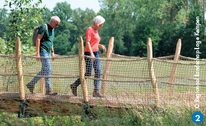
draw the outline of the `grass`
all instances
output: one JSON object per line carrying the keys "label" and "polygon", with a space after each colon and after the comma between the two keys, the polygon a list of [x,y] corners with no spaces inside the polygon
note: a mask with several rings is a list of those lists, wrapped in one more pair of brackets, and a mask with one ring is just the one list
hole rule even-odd
{"label": "grass", "polygon": [[[13,114],[4,112],[0,112],[0,125],[3,126],[75,126],[129,126],[163,126],[196,126],[197,124],[194,123],[191,118],[192,114],[197,111],[187,107],[175,108],[170,107],[170,108],[166,107],[162,108],[149,108],[144,106],[140,108],[135,108],[128,110],[122,109],[121,112],[113,112],[108,110],[104,108],[99,108],[95,110],[95,115],[88,117],[84,117],[83,119],[80,115],[62,116],[49,116],[45,115],[40,117],[22,118],[18,119],[16,114]],[[206,125],[206,120],[202,120],[204,121],[198,125],[202,126]],[[205,109],[200,109],[204,116],[206,113]]]}

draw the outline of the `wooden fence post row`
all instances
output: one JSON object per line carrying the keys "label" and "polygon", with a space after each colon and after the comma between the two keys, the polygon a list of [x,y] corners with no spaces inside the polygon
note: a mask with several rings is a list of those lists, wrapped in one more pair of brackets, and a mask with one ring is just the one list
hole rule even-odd
{"label": "wooden fence post row", "polygon": [[[149,72],[151,80],[153,86],[153,90],[155,95],[155,101],[158,106],[159,104],[159,94],[158,87],[154,71],[153,66],[152,58],[153,58],[152,46],[152,42],[150,38],[148,38],[147,45],[147,50],[148,60],[148,64]],[[179,62],[178,61],[180,56],[181,46],[181,39],[179,39],[176,46],[176,50],[174,60],[175,63]],[[173,65],[170,78],[170,82],[173,83],[174,83],[175,79],[175,76],[178,64],[177,66],[177,64],[173,64]],[[169,86],[169,96],[172,96],[173,94],[173,86],[171,83]]]}
{"label": "wooden fence post row", "polygon": [[[158,106],[159,104],[159,94],[157,82],[154,71],[153,64],[153,58],[152,43],[151,38],[148,38],[147,45],[147,51],[148,65],[149,73],[151,80],[155,97],[155,101]],[[79,71],[81,84],[83,92],[83,97],[85,102],[87,102],[89,101],[88,96],[88,92],[85,78],[84,73],[84,46],[82,37],[79,37]],[[21,59],[21,44],[20,39],[18,36],[16,43],[16,62],[18,78],[19,83],[20,95],[20,99],[23,100],[25,99],[25,94],[23,80],[22,68]],[[111,37],[109,44],[107,55],[107,59],[110,59],[112,56],[112,52],[114,44],[114,37]],[[181,46],[181,39],[179,39],[176,48],[176,54],[175,52],[174,62],[178,62],[179,56],[180,56]],[[172,70],[170,78],[170,82],[173,83],[174,83],[175,79],[175,75],[177,68],[177,64],[173,64]],[[103,79],[107,79],[108,73],[109,73],[110,61],[106,61],[105,67],[103,75]],[[44,80],[43,77],[40,81],[40,93],[44,93]],[[105,96],[106,90],[106,81],[102,81],[102,94],[104,94]],[[173,92],[173,86],[171,83],[169,86],[169,95],[171,96]]]}

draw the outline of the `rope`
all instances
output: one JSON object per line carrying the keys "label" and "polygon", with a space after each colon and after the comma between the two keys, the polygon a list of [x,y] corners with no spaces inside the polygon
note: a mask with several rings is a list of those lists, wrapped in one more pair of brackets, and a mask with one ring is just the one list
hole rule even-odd
{"label": "rope", "polygon": [[14,76],[18,74],[16,73],[1,73],[0,71],[0,75],[3,76]]}
{"label": "rope", "polygon": [[[178,83],[174,83],[161,81],[157,81],[158,83],[162,83],[166,84],[170,85],[169,84],[181,86],[197,86],[196,84],[188,84]],[[201,86],[199,87],[203,86],[201,87],[206,87],[206,85],[204,85],[202,84],[203,85],[199,84],[198,86]]]}
{"label": "rope", "polygon": [[14,54],[6,55],[4,54],[0,54],[0,57],[9,57],[14,58],[16,56]]}
{"label": "rope", "polygon": [[[133,59],[135,58],[129,59],[113,59],[99,58],[92,58],[94,57],[84,55],[84,57],[90,58],[91,59],[95,59],[103,61],[112,61],[121,62],[126,61],[126,62],[130,61],[134,61],[147,60],[147,58],[137,58]],[[131,57],[130,56],[130,58],[131,58]]]}
{"label": "rope", "polygon": [[80,56],[76,55],[64,56],[56,55],[55,53],[56,57],[52,58],[54,57],[38,57],[34,55],[25,55],[23,54],[20,56],[25,57],[37,58],[42,59],[56,59],[69,58],[77,58]]}
{"label": "rope", "polygon": [[[190,60],[196,61],[197,59],[194,58],[182,56],[180,54],[180,58]],[[206,59],[198,59],[200,61],[205,61],[206,63]]]}
{"label": "rope", "polygon": [[128,80],[124,81],[112,79],[111,80],[109,79],[102,79],[89,77],[84,77],[86,78],[94,80],[97,80],[111,82],[140,82],[138,83],[150,82],[152,80],[147,80],[139,81],[141,80],[130,81]]}
{"label": "rope", "polygon": [[[189,63],[175,62],[171,61],[161,60],[157,58],[154,58],[152,59],[160,62],[170,63],[173,64],[177,64],[190,65],[196,65],[196,63]],[[206,63],[200,63],[197,65],[206,65]]]}

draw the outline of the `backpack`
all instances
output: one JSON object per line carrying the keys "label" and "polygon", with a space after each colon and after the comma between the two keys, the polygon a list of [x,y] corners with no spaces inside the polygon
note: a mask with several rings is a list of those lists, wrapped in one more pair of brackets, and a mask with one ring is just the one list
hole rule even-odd
{"label": "backpack", "polygon": [[[36,46],[36,41],[38,34],[39,28],[42,26],[37,26],[39,27],[34,28],[33,37],[32,36],[33,46]],[[48,28],[47,24],[44,24],[46,27],[45,33],[47,32]],[[44,37],[43,35],[42,39]],[[45,35],[46,34],[44,34],[44,35]]]}

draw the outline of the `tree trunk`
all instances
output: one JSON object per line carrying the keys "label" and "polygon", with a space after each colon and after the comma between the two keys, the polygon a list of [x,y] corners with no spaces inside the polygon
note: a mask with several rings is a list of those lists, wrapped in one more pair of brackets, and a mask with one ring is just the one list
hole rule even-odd
{"label": "tree trunk", "polygon": [[[203,0],[203,27],[205,23],[205,0]],[[204,26],[202,32],[203,30],[203,36],[202,40],[204,43],[204,35],[205,31],[204,30]]]}
{"label": "tree trunk", "polygon": [[205,23],[205,0],[203,0],[203,26]]}
{"label": "tree trunk", "polygon": [[187,4],[186,11],[188,15],[189,13],[189,0],[187,0]]}
{"label": "tree trunk", "polygon": [[171,22],[175,21],[174,20],[174,11],[173,0],[172,0],[172,4],[170,16],[171,16]]}

